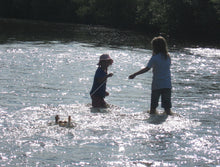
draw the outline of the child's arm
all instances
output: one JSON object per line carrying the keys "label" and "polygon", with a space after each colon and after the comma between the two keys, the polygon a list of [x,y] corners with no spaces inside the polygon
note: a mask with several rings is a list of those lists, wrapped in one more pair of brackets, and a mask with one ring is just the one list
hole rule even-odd
{"label": "child's arm", "polygon": [[133,79],[138,75],[142,74],[150,70],[150,68],[148,67],[146,67],[137,72],[129,76],[129,79]]}
{"label": "child's arm", "polygon": [[112,77],[113,75],[113,73],[111,73],[105,76],[106,77],[98,78],[97,81],[99,83],[103,83],[108,77]]}

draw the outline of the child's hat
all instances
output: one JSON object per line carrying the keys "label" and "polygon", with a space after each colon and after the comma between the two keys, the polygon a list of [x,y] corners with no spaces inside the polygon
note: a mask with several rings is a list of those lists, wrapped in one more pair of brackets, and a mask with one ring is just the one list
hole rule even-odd
{"label": "child's hat", "polygon": [[99,61],[98,65],[100,65],[100,62],[103,61],[111,61],[111,65],[113,62],[113,61],[111,57],[107,54],[102,54],[99,59]]}
{"label": "child's hat", "polygon": [[107,54],[102,54],[100,57],[99,61],[100,59],[100,61],[105,60],[112,60],[110,56]]}

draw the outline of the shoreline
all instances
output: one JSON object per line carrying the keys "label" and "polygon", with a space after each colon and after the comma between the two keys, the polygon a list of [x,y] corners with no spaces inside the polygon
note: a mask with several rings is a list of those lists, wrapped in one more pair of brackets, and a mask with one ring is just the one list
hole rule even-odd
{"label": "shoreline", "polygon": [[[149,48],[150,42],[153,37],[159,35],[150,33],[148,34],[144,32],[132,30],[119,29],[107,27],[102,25],[94,25],[80,24],[68,23],[52,22],[37,20],[27,20],[11,18],[0,18],[0,43],[4,43],[8,41],[21,41],[52,40],[57,40],[66,42],[75,41],[93,43],[100,45],[124,46],[128,46],[142,48]],[[176,47],[188,46],[197,47],[205,47],[220,48],[218,41],[218,39],[196,38],[192,38],[182,39],[170,37],[169,35],[165,35],[169,45]]]}

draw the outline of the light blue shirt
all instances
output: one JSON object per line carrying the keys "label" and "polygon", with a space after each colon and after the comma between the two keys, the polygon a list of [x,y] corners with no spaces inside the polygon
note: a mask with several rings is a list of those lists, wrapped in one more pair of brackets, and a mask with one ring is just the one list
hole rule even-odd
{"label": "light blue shirt", "polygon": [[170,57],[167,57],[167,60],[163,55],[159,53],[160,54],[153,55],[149,61],[147,65],[148,68],[153,68],[153,73],[152,90],[167,88],[172,88],[171,79],[171,73],[170,71],[171,61]]}

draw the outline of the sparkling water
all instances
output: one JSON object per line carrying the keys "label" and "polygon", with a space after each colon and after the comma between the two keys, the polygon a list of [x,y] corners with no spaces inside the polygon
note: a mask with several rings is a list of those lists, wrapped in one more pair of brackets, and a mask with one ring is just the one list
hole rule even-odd
{"label": "sparkling water", "polygon": [[[152,54],[151,50],[132,47],[125,47],[97,46],[90,43],[49,41],[37,41],[33,42],[11,42],[0,45],[0,140],[0,166],[104,166],[110,166],[114,167],[125,166],[214,166],[220,165],[220,113],[220,50],[215,48],[185,47],[177,49],[170,47],[170,53],[172,60],[172,68],[171,66],[173,88],[172,97],[173,112],[178,114],[174,116],[151,116],[145,111],[149,110],[152,78],[152,71],[136,77],[134,80],[129,80],[128,76],[146,65]],[[114,73],[113,77],[109,78],[107,84],[107,90],[111,95],[105,99],[112,107],[101,112],[94,112],[91,108],[91,100],[89,94],[92,84],[99,57],[102,53],[108,53],[115,61],[108,71]],[[54,123],[57,113],[64,121],[69,115],[77,126],[73,128],[60,127]],[[158,112],[163,112],[162,108],[158,106]]]}

